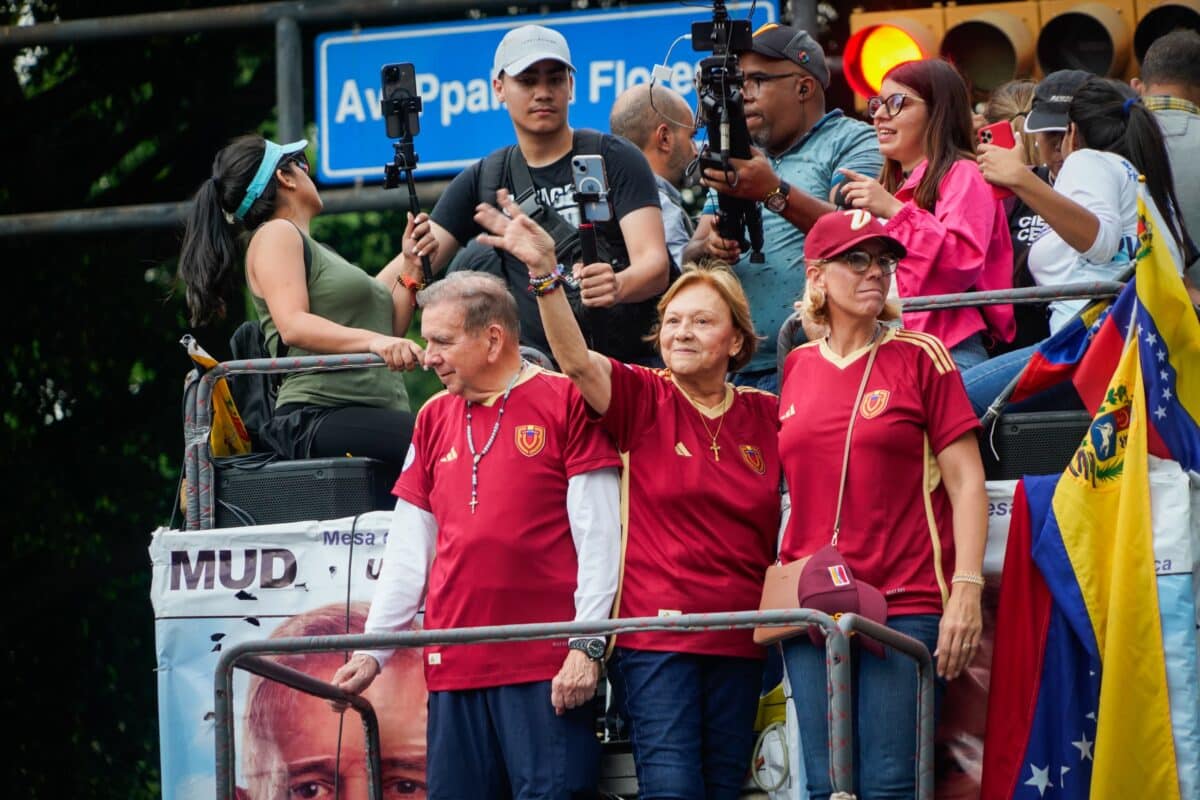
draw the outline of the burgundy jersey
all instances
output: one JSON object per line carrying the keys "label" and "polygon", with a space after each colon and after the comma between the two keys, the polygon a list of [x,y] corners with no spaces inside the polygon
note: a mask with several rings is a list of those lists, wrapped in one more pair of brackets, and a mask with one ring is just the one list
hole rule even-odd
{"label": "burgundy jersey", "polygon": [[[529,377],[512,388],[494,444],[478,463],[478,507],[471,509],[471,453],[467,441],[465,399],[445,393],[433,396],[417,415],[411,455],[393,490],[398,497],[433,514],[438,526],[435,556],[429,574],[424,623],[426,630],[543,622],[569,622],[575,618],[574,593],[577,583],[577,559],[567,511],[568,479],[578,474],[621,465],[609,436],[587,416],[583,399],[567,377],[528,367]],[[425,648],[428,689],[442,691],[517,684],[554,678],[567,655],[565,639]],[[475,452],[484,450],[503,402],[498,395],[489,402],[471,404]]]}
{"label": "burgundy jersey", "polygon": [[[838,548],[857,577],[879,588],[888,600],[889,614],[941,613],[948,586],[947,566],[953,573],[954,551],[951,507],[936,464],[936,454],[965,433],[980,426],[966,396],[962,378],[944,345],[934,336],[916,331],[887,329],[884,334],[857,413],[849,459]],[[792,496],[791,513],[780,553],[785,563],[811,553],[831,542],[847,427],[867,361],[869,346],[840,358],[822,340],[797,347],[785,361],[780,404],[780,447],[786,481]]]}
{"label": "burgundy jersey", "polygon": [[[757,389],[727,387],[726,403],[714,413],[693,404],[666,372],[612,361],[612,400],[601,423],[612,433],[627,463],[622,486],[627,516],[627,539],[618,605],[620,617],[665,616],[676,614],[757,610],[766,568],[773,560],[780,518],[777,398]],[[763,658],[764,650],[753,643],[750,630],[687,633],[653,632],[621,635],[618,645],[634,649]]]}

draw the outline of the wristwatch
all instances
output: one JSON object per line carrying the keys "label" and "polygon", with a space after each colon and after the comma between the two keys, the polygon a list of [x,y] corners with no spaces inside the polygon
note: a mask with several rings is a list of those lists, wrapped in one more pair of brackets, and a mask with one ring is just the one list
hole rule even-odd
{"label": "wristwatch", "polygon": [[598,662],[603,659],[607,648],[606,639],[599,637],[593,637],[591,638],[581,638],[570,640],[567,647],[571,650],[578,650],[584,652],[590,660]]}
{"label": "wristwatch", "polygon": [[780,215],[787,207],[788,201],[788,196],[791,190],[790,185],[785,181],[781,180],[779,186],[766,195],[763,201],[764,206],[769,210]]}

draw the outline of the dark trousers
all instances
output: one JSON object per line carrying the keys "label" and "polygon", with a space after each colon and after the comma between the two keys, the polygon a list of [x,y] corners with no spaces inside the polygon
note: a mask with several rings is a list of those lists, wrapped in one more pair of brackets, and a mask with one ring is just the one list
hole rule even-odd
{"label": "dark trousers", "polygon": [[737,797],[748,774],[755,735],[753,729],[763,672],[763,660],[636,650],[617,648],[610,670],[610,680],[625,705],[641,800],[732,800]]}
{"label": "dark trousers", "polygon": [[429,800],[578,800],[596,797],[599,769],[600,746],[596,733],[596,710],[592,703],[557,716],[551,703],[550,681],[474,690],[429,692],[427,740],[428,751],[427,778]]}

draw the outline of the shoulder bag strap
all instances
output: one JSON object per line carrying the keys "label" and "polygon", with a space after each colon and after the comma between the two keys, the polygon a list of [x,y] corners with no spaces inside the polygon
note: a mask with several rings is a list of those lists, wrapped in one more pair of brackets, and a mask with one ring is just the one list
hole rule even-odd
{"label": "shoulder bag strap", "polygon": [[850,454],[851,440],[854,424],[879,346],[883,337],[883,332],[877,329],[876,339],[870,350],[861,383],[852,407],[844,446],[843,461],[831,544],[836,547],[840,530],[841,513],[845,487],[848,471],[848,459]]}

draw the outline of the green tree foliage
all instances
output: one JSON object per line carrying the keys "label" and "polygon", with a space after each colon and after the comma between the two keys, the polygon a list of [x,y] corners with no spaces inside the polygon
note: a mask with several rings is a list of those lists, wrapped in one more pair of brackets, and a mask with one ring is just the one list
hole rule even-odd
{"label": "green tree foliage", "polygon": [[[0,443],[3,496],[0,520],[7,552],[0,569],[9,600],[0,624],[6,656],[2,717],[17,726],[4,760],[17,794],[32,798],[147,798],[160,797],[154,635],[150,601],[149,532],[170,520],[182,456],[181,385],[189,365],[177,341],[187,329],[182,297],[172,291],[181,230],[162,228],[99,234],[0,237],[5,289],[0,295],[0,367],[4,372]],[[23,56],[8,48],[0,75],[0,151],[7,156],[0,188],[0,214],[180,200],[210,174],[212,156],[227,139],[245,131],[268,130],[274,99],[274,34],[265,28],[51,46]],[[321,230],[343,254],[375,271],[395,252],[402,227],[392,214],[334,220]],[[15,24],[27,13],[39,21],[162,11],[156,0],[0,2],[0,23]],[[216,356],[226,354],[229,334],[240,318],[195,334]],[[172,8],[224,4],[174,2]]]}

